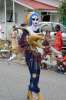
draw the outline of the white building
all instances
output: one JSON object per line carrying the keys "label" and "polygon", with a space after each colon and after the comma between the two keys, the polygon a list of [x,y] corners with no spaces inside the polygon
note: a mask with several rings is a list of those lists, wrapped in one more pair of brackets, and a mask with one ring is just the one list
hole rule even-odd
{"label": "white building", "polygon": [[12,27],[15,23],[18,24],[24,23],[24,19],[26,15],[27,15],[29,11],[38,10],[39,10],[40,15],[41,13],[42,12],[47,12],[47,14],[50,14],[50,19],[49,21],[53,20],[51,21],[56,21],[57,19],[55,15],[54,15],[56,11],[56,7],[55,7],[52,5],[51,5],[44,3],[40,3],[34,0],[0,0],[0,25],[2,26],[2,30],[0,31],[4,32],[5,36],[6,39],[9,32],[10,33]]}
{"label": "white building", "polygon": [[1,32],[0,33],[2,32],[2,33],[4,37],[5,38],[9,38],[8,35],[8,33],[10,33],[13,25],[16,24],[18,24],[16,25],[20,24],[24,22],[24,18],[25,16],[28,12],[28,10],[33,9],[25,4],[23,4],[17,1],[13,0],[0,0],[0,24],[2,28],[3,29],[0,29]]}

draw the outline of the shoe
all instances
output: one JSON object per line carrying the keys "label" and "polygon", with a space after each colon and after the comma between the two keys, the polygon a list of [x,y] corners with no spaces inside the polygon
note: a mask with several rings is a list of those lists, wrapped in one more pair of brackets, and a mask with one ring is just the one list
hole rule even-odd
{"label": "shoe", "polygon": [[33,92],[32,94],[33,96],[33,100],[38,100],[38,98],[37,94]]}
{"label": "shoe", "polygon": [[41,94],[39,93],[37,94],[38,98],[37,100],[44,100]]}
{"label": "shoe", "polygon": [[28,91],[27,95],[27,99],[29,100],[33,100],[33,98],[32,91]]}

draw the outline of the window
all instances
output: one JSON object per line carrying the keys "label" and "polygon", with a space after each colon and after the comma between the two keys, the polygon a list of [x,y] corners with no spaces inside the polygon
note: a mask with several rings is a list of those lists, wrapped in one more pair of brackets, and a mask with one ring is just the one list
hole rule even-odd
{"label": "window", "polygon": [[[8,10],[7,13],[7,22],[13,22],[13,10]],[[15,12],[15,22],[17,22],[17,14]]]}
{"label": "window", "polygon": [[50,21],[50,14],[49,14],[46,12],[41,12],[41,17],[42,21]]}
{"label": "window", "polygon": [[12,10],[8,10],[7,13],[7,22],[13,22],[13,11]]}

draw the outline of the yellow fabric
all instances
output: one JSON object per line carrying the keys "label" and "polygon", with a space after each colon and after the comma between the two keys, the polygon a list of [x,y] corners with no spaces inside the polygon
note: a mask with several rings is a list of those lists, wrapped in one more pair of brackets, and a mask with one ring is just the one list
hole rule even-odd
{"label": "yellow fabric", "polygon": [[28,38],[28,42],[32,47],[33,48],[40,47],[40,46],[38,41],[42,42],[40,41],[44,39],[45,38],[41,35],[37,35],[39,34],[35,35],[30,35]]}
{"label": "yellow fabric", "polygon": [[17,32],[15,30],[13,33],[12,31],[12,36],[11,43],[12,51],[15,52],[17,51],[18,44],[17,39]]}
{"label": "yellow fabric", "polygon": [[27,13],[29,14],[25,15],[25,19],[24,17],[25,21],[25,22],[28,26],[29,24],[29,20],[32,13]]}
{"label": "yellow fabric", "polygon": [[12,49],[16,49],[18,45],[18,41],[17,43],[16,39],[12,39]]}

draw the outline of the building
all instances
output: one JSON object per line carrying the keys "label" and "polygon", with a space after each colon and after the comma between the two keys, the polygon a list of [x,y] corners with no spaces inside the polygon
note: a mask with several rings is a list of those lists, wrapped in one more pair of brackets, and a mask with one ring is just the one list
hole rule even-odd
{"label": "building", "polygon": [[51,5],[55,7],[58,7],[59,6],[59,2],[61,2],[61,0],[35,0],[43,3],[45,3]]}
{"label": "building", "polygon": [[5,35],[5,38],[7,38],[8,33],[10,33],[12,26],[15,24],[20,25],[18,24],[24,23],[24,19],[25,17],[28,13],[29,12],[36,10],[37,10],[42,17],[46,14],[47,15],[47,20],[46,18],[46,16],[43,21],[45,21],[46,20],[46,21],[57,21],[57,16],[56,11],[57,13],[57,7],[52,5],[36,1],[37,0],[0,0],[0,24],[2,27],[2,31],[1,29],[2,33],[6,34]]}

